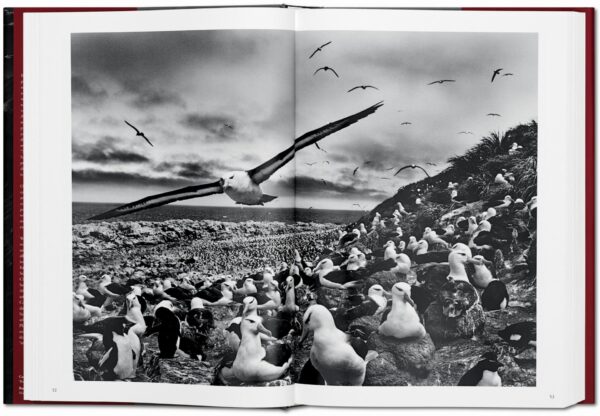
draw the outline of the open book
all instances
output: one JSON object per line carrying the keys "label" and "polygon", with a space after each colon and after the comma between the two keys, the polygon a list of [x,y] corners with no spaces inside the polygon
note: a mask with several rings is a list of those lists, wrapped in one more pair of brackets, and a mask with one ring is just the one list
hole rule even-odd
{"label": "open book", "polygon": [[275,408],[295,405],[360,406],[563,407],[594,400],[593,125],[593,11],[312,9],[289,7],[232,7],[167,10],[3,10],[9,36],[5,52],[6,230],[6,301],[5,402],[122,402]]}

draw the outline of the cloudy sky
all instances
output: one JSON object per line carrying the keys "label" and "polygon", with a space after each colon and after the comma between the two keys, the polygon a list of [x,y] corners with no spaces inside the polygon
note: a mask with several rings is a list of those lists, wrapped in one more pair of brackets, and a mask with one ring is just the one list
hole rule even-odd
{"label": "cloudy sky", "polygon": [[[432,175],[444,168],[447,157],[460,154],[490,131],[503,131],[516,124],[537,118],[537,35],[528,34],[421,33],[407,32],[297,32],[247,30],[88,34],[72,35],[73,175],[74,201],[126,203],[159,192],[215,180],[229,171],[253,168],[291,144],[295,137],[383,100],[385,104],[375,114],[319,142],[324,152],[313,146],[298,153],[293,161],[262,185],[264,193],[280,196],[270,206],[357,209],[354,202],[367,209],[394,193],[399,187],[423,177],[422,171],[409,169],[394,177],[391,168],[413,163],[423,165]],[[182,202],[186,205],[232,205],[231,200],[223,194]],[[152,148],[123,122],[127,120],[145,132],[153,144]],[[515,74],[489,82],[494,68]],[[309,60],[313,48],[328,41],[333,42]],[[324,65],[335,68],[340,78],[329,72],[312,73]],[[456,79],[456,83],[426,85],[436,79]],[[349,92],[349,88],[366,84],[379,88]],[[474,135],[456,134],[464,130],[472,131]],[[503,117],[487,117],[491,111]],[[400,126],[405,120],[413,124]]]}

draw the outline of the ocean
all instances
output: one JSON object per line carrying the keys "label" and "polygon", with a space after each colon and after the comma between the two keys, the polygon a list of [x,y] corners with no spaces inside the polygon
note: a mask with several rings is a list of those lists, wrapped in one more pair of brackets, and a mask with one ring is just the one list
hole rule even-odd
{"label": "ocean", "polygon": [[[242,222],[251,220],[264,222],[277,221],[286,223],[303,222],[346,224],[354,222],[364,215],[365,211],[347,210],[336,210],[289,208],[249,207],[241,206],[225,207],[185,206],[179,205],[167,205],[104,221],[163,221],[175,219],[212,220],[234,222]],[[86,219],[119,206],[119,204],[91,203],[74,202],[72,206],[73,214],[73,224],[86,223]]]}

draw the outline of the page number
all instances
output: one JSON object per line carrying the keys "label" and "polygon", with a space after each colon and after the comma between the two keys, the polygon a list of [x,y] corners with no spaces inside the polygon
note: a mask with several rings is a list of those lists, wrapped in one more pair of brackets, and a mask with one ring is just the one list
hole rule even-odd
{"label": "page number", "polygon": [[55,387],[54,387],[50,390],[54,393],[56,393],[57,392],[57,388]]}
{"label": "page number", "polygon": [[555,397],[555,395],[554,394],[550,394],[549,397],[550,399],[554,399]]}

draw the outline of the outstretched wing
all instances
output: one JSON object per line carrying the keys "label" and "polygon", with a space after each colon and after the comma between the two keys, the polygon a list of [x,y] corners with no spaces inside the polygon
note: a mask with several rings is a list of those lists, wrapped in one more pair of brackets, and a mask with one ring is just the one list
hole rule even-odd
{"label": "outstretched wing", "polygon": [[329,68],[336,76],[337,77],[339,78],[339,76],[337,72],[332,68]]}
{"label": "outstretched wing", "polygon": [[89,220],[100,220],[107,219],[124,215],[151,208],[157,207],[177,201],[206,196],[223,192],[222,181],[219,181],[207,184],[186,187],[176,190],[151,196],[142,199],[119,207],[101,214],[94,216]]}
{"label": "outstretched wing", "polygon": [[248,174],[255,183],[259,184],[265,181],[275,172],[294,158],[295,152],[314,144],[323,138],[347,127],[375,112],[379,107],[383,105],[383,101],[372,106],[355,114],[336,121],[304,134],[295,140],[294,144],[259,166],[248,171]]}
{"label": "outstretched wing", "polygon": [[376,87],[371,85],[368,85],[364,87],[367,88],[371,88],[376,90],[380,90]]}
{"label": "outstretched wing", "polygon": [[320,49],[321,48],[316,48],[318,49],[315,49],[311,55],[309,57],[310,60]]}
{"label": "outstretched wing", "polygon": [[359,88],[361,87],[359,86],[355,86],[357,87],[354,87],[347,91],[348,92],[350,92]]}
{"label": "outstretched wing", "polygon": [[395,174],[392,176],[397,176],[400,172],[408,168],[411,168],[411,165],[408,165],[404,166],[397,170]]}
{"label": "outstretched wing", "polygon": [[420,169],[428,176],[426,177],[430,177],[430,175],[428,173],[423,167],[416,165],[415,167]]}
{"label": "outstretched wing", "polygon": [[332,43],[332,41],[328,41],[330,42],[326,42],[325,44],[321,45],[319,49],[320,49]]}
{"label": "outstretched wing", "polygon": [[135,133],[139,133],[139,130],[134,126],[127,121],[125,120],[123,121],[137,132]]}
{"label": "outstretched wing", "polygon": [[153,145],[148,138],[144,135],[142,136],[149,145],[153,147]]}
{"label": "outstretched wing", "polygon": [[324,70],[324,68],[322,67],[320,68],[319,68],[312,74],[314,75],[320,71],[320,70]]}

